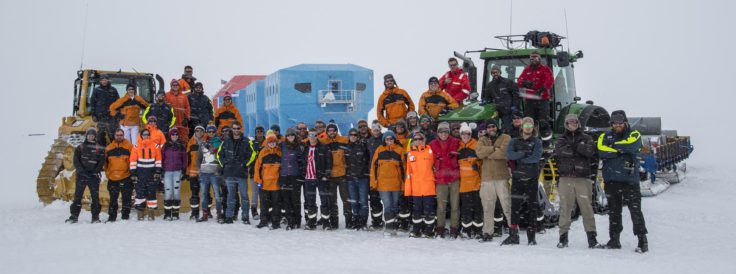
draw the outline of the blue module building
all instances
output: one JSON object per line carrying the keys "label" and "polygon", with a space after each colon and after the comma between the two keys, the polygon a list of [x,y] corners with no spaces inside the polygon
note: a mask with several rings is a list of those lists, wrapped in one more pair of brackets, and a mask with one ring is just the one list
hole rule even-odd
{"label": "blue module building", "polygon": [[[245,90],[246,106],[240,109],[244,118],[248,121],[249,135],[253,137],[255,124],[262,124],[266,129],[273,124],[280,124],[283,135],[287,128],[294,126],[300,121],[306,122],[309,127],[313,127],[316,120],[324,120],[327,124],[331,120],[335,121],[343,135],[347,134],[347,129],[357,126],[358,119],[367,119],[367,114],[374,106],[373,70],[350,64],[302,64],[279,70],[267,76],[265,81],[257,81],[250,84]],[[263,85],[263,91],[259,85]]]}

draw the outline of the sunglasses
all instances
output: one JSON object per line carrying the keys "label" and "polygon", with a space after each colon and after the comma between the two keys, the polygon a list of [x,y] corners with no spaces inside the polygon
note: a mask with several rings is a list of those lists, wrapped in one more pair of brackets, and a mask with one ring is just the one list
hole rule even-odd
{"label": "sunglasses", "polygon": [[497,126],[495,125],[488,125],[487,128],[497,128]]}
{"label": "sunglasses", "polygon": [[348,136],[354,137],[358,137],[358,134],[351,134]]}
{"label": "sunglasses", "polygon": [[566,122],[569,124],[576,124],[580,123],[576,120],[571,120]]}
{"label": "sunglasses", "polygon": [[459,65],[456,63],[454,64],[449,64],[449,67],[456,67]]}
{"label": "sunglasses", "polygon": [[116,134],[115,137],[124,137],[124,135],[120,134]]}
{"label": "sunglasses", "polygon": [[424,141],[424,139],[422,138],[418,138],[414,139],[414,141]]}
{"label": "sunglasses", "polygon": [[369,126],[365,125],[360,125],[359,128],[366,128]]}
{"label": "sunglasses", "polygon": [[385,140],[389,141],[389,140],[393,141],[394,139],[391,137],[386,137]]}
{"label": "sunglasses", "polygon": [[227,98],[229,99],[224,99],[224,101],[231,101],[233,99],[231,99]]}
{"label": "sunglasses", "polygon": [[471,135],[471,133],[463,132],[465,133],[461,133],[461,135]]}
{"label": "sunglasses", "polygon": [[307,128],[298,128],[298,130],[307,130]]}
{"label": "sunglasses", "polygon": [[308,137],[313,138],[318,136],[315,134],[308,134]]}
{"label": "sunglasses", "polygon": [[619,125],[624,125],[624,122],[611,122],[611,125],[616,125],[621,126]]}
{"label": "sunglasses", "polygon": [[327,130],[328,133],[333,133],[337,131],[334,130]]}
{"label": "sunglasses", "polygon": [[523,127],[522,128],[526,129],[529,128],[529,129],[534,128],[534,125],[532,124],[525,124],[521,126]]}

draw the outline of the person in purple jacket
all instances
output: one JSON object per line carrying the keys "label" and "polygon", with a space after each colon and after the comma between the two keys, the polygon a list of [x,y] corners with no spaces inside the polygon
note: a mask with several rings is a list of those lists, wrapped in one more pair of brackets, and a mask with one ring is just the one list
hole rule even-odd
{"label": "person in purple jacket", "polygon": [[169,132],[170,141],[165,143],[162,150],[162,162],[164,173],[164,219],[170,221],[179,219],[179,211],[181,200],[180,189],[180,185],[183,172],[187,165],[186,149],[185,145],[180,138],[177,129],[173,128]]}

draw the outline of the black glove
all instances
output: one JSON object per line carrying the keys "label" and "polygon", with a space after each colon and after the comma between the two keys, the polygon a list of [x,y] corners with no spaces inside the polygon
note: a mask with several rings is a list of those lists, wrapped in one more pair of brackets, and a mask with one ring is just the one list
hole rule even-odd
{"label": "black glove", "polygon": [[622,156],[620,155],[624,154],[623,150],[619,149],[616,149],[616,152],[617,156]]}
{"label": "black glove", "polygon": [[533,82],[529,80],[525,80],[522,82],[522,86],[526,88],[531,88],[533,86]]}
{"label": "black glove", "polygon": [[546,91],[546,88],[542,87],[537,90],[537,94],[541,96],[542,93]]}
{"label": "black glove", "polygon": [[137,175],[131,175],[130,178],[133,182],[133,183],[137,183],[138,179]]}
{"label": "black glove", "polygon": [[187,173],[182,173],[180,179],[180,181],[188,180],[189,177],[185,174]]}
{"label": "black glove", "polygon": [[154,174],[153,177],[154,181],[158,181],[157,182],[161,180],[161,173],[158,172]]}

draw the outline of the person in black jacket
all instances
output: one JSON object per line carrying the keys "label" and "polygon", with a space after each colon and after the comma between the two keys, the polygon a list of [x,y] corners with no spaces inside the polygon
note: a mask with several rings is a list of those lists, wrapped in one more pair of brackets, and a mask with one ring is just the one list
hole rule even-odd
{"label": "person in black jacket", "polygon": [[353,216],[352,224],[354,229],[359,230],[365,229],[368,216],[368,199],[370,168],[370,163],[371,159],[369,153],[366,143],[360,141],[359,131],[354,128],[349,130],[349,142],[346,147],[345,155],[347,167],[347,177],[349,197]]}
{"label": "person in black jacket", "polygon": [[203,85],[200,81],[194,84],[193,92],[187,94],[190,107],[190,117],[188,125],[190,129],[189,134],[189,139],[193,136],[196,126],[206,127],[213,119],[213,107],[210,98],[204,95]]}
{"label": "person in black jacket", "polygon": [[[369,202],[371,218],[371,225],[372,229],[378,229],[382,228],[384,224],[383,217],[383,205],[381,201],[380,196],[377,190],[369,190]],[[380,123],[376,120],[374,120],[371,127],[370,136],[365,140],[369,153],[369,159],[373,159],[373,156],[378,147],[383,144],[382,138],[383,136],[381,127]]]}
{"label": "person in black jacket", "polygon": [[98,133],[95,128],[91,128],[86,131],[86,140],[76,148],[74,152],[73,163],[76,170],[76,177],[74,197],[73,201],[70,207],[71,216],[65,221],[68,223],[77,223],[82,206],[81,201],[84,193],[85,187],[89,187],[91,198],[91,205],[92,223],[100,223],[99,216],[100,211],[99,194],[100,174],[104,166],[105,160],[105,147],[98,145],[95,140]]}
{"label": "person in black jacket", "polygon": [[168,136],[168,132],[170,128],[174,125],[175,121],[174,111],[172,107],[165,102],[165,93],[162,91],[160,91],[156,94],[155,103],[149,105],[144,112],[142,117],[144,124],[148,124],[148,117],[153,116],[157,117],[156,122],[157,128],[163,132],[165,136]]}
{"label": "person in black jacket", "polygon": [[282,207],[287,223],[286,229],[289,230],[295,229],[301,225],[301,196],[302,180],[305,168],[304,150],[295,128],[291,127],[286,130],[286,140],[280,144],[281,148],[281,164],[279,177],[280,195],[282,202]]}
{"label": "person in black jacket", "polygon": [[491,72],[492,80],[483,91],[481,96],[482,100],[482,104],[489,103],[494,103],[503,123],[502,126],[505,128],[512,124],[512,116],[513,112],[518,111],[519,105],[518,87],[514,82],[501,76],[501,69],[497,66],[493,66]]}
{"label": "person in black jacket", "polygon": [[557,247],[563,248],[568,246],[568,233],[571,222],[571,214],[576,202],[583,218],[583,223],[587,236],[589,248],[600,248],[596,238],[597,234],[591,198],[592,194],[592,183],[591,176],[593,172],[591,165],[595,159],[597,151],[592,137],[584,133],[580,127],[577,115],[569,113],[565,118],[565,133],[558,138],[555,145],[554,154],[556,159],[557,171],[559,175],[559,188],[560,207],[559,232],[560,238]]}
{"label": "person in black jacket", "polygon": [[605,247],[612,249],[620,249],[621,245],[619,240],[620,234],[623,229],[622,218],[622,208],[624,203],[626,204],[631,216],[634,234],[638,236],[638,246],[635,251],[639,253],[648,252],[647,230],[641,206],[640,179],[639,175],[640,165],[640,150],[642,145],[640,132],[631,128],[625,113],[622,109],[611,112],[611,130],[599,136],[597,144],[598,152],[602,162],[602,172],[605,185],[605,191],[609,207],[609,234],[610,238]]}
{"label": "person in black jacket", "polygon": [[[120,98],[119,94],[116,88],[112,86],[108,77],[103,75],[99,81],[99,86],[95,87],[90,99],[91,113],[93,119],[97,124],[98,130],[96,138],[97,142],[104,146],[108,145],[107,140],[111,141],[114,139],[114,132],[118,127],[118,123],[115,117],[111,116],[109,109],[110,105],[112,104]],[[106,140],[105,137],[109,138]]]}
{"label": "person in black jacket", "polygon": [[252,150],[250,141],[248,137],[243,136],[242,125],[236,121],[232,126],[232,138],[225,139],[218,152],[218,158],[223,169],[223,175],[227,188],[227,203],[225,223],[231,224],[234,220],[236,203],[238,190],[240,193],[242,220],[243,224],[250,224],[248,212],[247,208],[249,204],[247,176],[248,178],[248,169],[255,160],[256,153]]}
{"label": "person in black jacket", "polygon": [[305,164],[304,177],[305,181],[304,186],[304,198],[305,202],[304,207],[306,224],[305,229],[310,230],[314,230],[317,225],[317,217],[318,215],[316,203],[316,197],[317,191],[319,191],[320,201],[320,206],[319,210],[321,215],[320,222],[324,225],[323,229],[331,230],[329,219],[331,214],[330,209],[330,200],[335,197],[331,197],[328,188],[330,175],[332,171],[332,154],[327,146],[319,141],[317,137],[318,134],[316,129],[310,129],[308,133],[308,142],[306,143],[305,150],[303,155]]}
{"label": "person in black jacket", "polygon": [[[507,150],[507,159],[515,161],[515,165],[512,169],[512,185],[511,189],[512,205],[511,225],[509,235],[502,243],[502,245],[515,244],[519,244],[519,239],[518,232],[521,215],[525,213],[525,219],[529,224],[527,230],[528,245],[536,245],[535,234],[537,227],[537,218],[540,213],[540,208],[538,202],[538,196],[539,186],[538,179],[540,171],[540,160],[542,156],[542,142],[540,138],[536,137],[536,133],[534,127],[534,120],[530,117],[524,117],[522,125],[522,132],[520,136],[511,140],[508,145]],[[522,205],[525,201],[527,205],[526,213],[522,211]]]}

